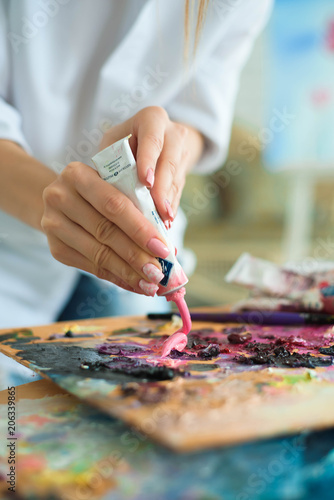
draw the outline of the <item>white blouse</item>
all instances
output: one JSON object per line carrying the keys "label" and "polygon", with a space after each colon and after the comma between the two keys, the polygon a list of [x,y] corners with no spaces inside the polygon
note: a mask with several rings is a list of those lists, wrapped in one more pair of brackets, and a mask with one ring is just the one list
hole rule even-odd
{"label": "white blouse", "polygon": [[[91,164],[90,159],[97,151],[104,129],[125,120],[146,106],[157,105],[165,107],[172,120],[187,123],[201,131],[206,139],[205,153],[194,171],[200,173],[211,172],[222,164],[227,152],[239,73],[250,50],[253,39],[264,24],[270,12],[272,0],[211,0],[195,59],[190,54],[187,66],[183,57],[184,35],[184,0],[23,0],[17,1],[0,0],[0,137],[15,141],[50,168],[59,172],[73,159]],[[63,265],[52,258],[44,235],[0,210],[0,327],[47,323],[53,321],[68,299],[78,277],[78,271]]]}

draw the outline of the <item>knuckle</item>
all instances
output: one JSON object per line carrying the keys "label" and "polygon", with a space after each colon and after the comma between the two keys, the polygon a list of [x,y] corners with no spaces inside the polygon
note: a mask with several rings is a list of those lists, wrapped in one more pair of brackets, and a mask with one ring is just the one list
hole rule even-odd
{"label": "knuckle", "polygon": [[63,246],[55,243],[50,245],[50,252],[54,259],[62,263],[66,263],[65,259],[64,258]]}
{"label": "knuckle", "polygon": [[147,139],[152,145],[159,153],[162,151],[163,145],[163,141],[161,138],[154,134],[148,134],[146,137]]}
{"label": "knuckle", "polygon": [[112,240],[115,232],[116,227],[112,222],[105,218],[102,218],[98,224],[95,230],[95,237],[99,242],[104,243],[104,242]]}
{"label": "knuckle", "polygon": [[74,162],[69,163],[62,172],[60,176],[62,178],[72,183],[72,184],[76,184],[80,181],[82,180],[84,165],[84,164],[78,161],[74,161]]}
{"label": "knuckle", "polygon": [[171,188],[173,196],[173,199],[177,198],[179,194],[182,190],[183,186],[181,180],[180,183],[176,184],[177,183],[172,183]]}
{"label": "knuckle", "polygon": [[183,152],[182,157],[182,161],[184,162],[188,162],[190,157],[190,151],[189,149],[185,149]]}
{"label": "knuckle", "polygon": [[144,222],[138,222],[133,234],[131,237],[137,243],[149,241],[152,235],[150,230]]}
{"label": "knuckle", "polygon": [[126,266],[120,270],[119,274],[119,278],[124,282],[128,284],[132,287],[135,287],[137,282],[137,275],[134,270],[127,266]]}
{"label": "knuckle", "polygon": [[156,117],[164,120],[168,120],[169,118],[167,111],[162,107],[160,106],[150,106],[146,108],[149,113],[150,111],[150,114],[154,114]]}
{"label": "knuckle", "polygon": [[185,125],[177,123],[175,125],[175,129],[177,134],[181,139],[185,139],[188,133],[188,129]]}
{"label": "knuckle", "polygon": [[45,232],[46,234],[47,230],[47,221],[44,215],[43,214],[41,221],[41,225],[43,232]]}
{"label": "knuckle", "polygon": [[72,177],[77,175],[77,171],[78,172],[81,165],[81,163],[77,161],[75,161],[70,163],[64,168],[64,169],[61,174],[61,176],[66,177]]}
{"label": "knuckle", "polygon": [[97,275],[97,271],[101,269],[104,269],[108,259],[110,253],[110,249],[105,245],[103,244],[99,244],[101,245],[98,245],[97,249],[93,257],[93,262],[95,269],[95,273],[93,274]]}
{"label": "knuckle", "polygon": [[56,206],[64,204],[65,200],[66,200],[66,196],[62,188],[56,183],[52,183],[52,184],[46,187],[43,192],[43,200],[45,204],[45,205],[49,205]]}
{"label": "knuckle", "polygon": [[127,261],[130,266],[134,266],[139,260],[140,254],[140,250],[135,248],[129,248],[127,254]]}
{"label": "knuckle", "polygon": [[61,222],[56,218],[43,216],[41,221],[41,225],[44,232],[48,234],[57,233],[58,231],[61,227]]}
{"label": "knuckle", "polygon": [[117,216],[123,214],[126,208],[126,203],[125,198],[118,193],[117,193],[106,198],[104,205],[104,209],[107,214],[112,216],[115,215]]}
{"label": "knuckle", "polygon": [[62,256],[59,248],[57,247],[51,247],[50,250],[52,257],[56,260],[60,262],[64,262],[62,260]]}
{"label": "knuckle", "polygon": [[167,157],[166,162],[173,176],[176,174],[177,170],[177,164],[175,160]]}

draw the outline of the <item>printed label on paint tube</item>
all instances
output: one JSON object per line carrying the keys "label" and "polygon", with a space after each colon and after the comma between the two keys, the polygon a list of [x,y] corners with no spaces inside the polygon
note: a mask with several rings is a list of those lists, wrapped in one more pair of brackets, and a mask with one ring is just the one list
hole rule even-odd
{"label": "printed label on paint tube", "polygon": [[166,259],[157,258],[161,265],[164,277],[159,286],[158,295],[165,295],[182,287],[189,281],[175,256],[175,249],[170,241],[164,225],[157,211],[149,191],[138,179],[136,163],[129,144],[130,135],[103,150],[92,158],[93,161],[101,178],[111,184],[128,197],[141,212],[145,216],[147,220],[153,224],[162,235],[170,252]]}

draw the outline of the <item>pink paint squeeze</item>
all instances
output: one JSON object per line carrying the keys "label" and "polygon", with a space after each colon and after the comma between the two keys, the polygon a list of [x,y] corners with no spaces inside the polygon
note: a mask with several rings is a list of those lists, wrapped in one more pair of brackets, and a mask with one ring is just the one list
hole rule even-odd
{"label": "pink paint squeeze", "polygon": [[[146,295],[152,296],[156,294],[160,296],[165,296],[168,301],[173,300],[179,309],[183,323],[183,327],[170,337],[163,346],[162,357],[167,356],[173,348],[182,351],[187,344],[187,335],[191,328],[191,323],[189,311],[184,299],[185,291],[184,285],[189,281],[176,257],[176,251],[168,236],[166,229],[159,215],[149,190],[139,181],[136,162],[131,150],[128,137],[124,138],[95,155],[92,159],[101,178],[118,189],[130,199],[136,207],[159,232],[165,240],[166,246],[158,239],[154,238],[149,242],[148,249],[157,257],[162,269],[162,272],[150,262],[143,267],[143,272],[153,282],[149,283],[144,280],[140,280],[139,285]],[[165,204],[170,220],[175,218],[170,204],[167,199]],[[147,183],[153,185],[154,179],[153,172],[148,171]]]}
{"label": "pink paint squeeze", "polygon": [[166,297],[167,301],[174,301],[180,313],[183,324],[182,328],[180,329],[172,335],[164,342],[162,352],[162,357],[165,357],[169,355],[172,349],[177,349],[175,350],[182,351],[186,347],[188,339],[187,335],[190,331],[192,326],[191,319],[188,307],[184,298],[186,292],[184,286],[182,288],[176,291],[169,293]]}

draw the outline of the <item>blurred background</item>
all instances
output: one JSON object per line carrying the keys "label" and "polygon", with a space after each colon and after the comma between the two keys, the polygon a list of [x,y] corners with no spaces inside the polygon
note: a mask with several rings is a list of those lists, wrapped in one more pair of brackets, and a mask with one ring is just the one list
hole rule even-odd
{"label": "blurred background", "polygon": [[246,296],[248,292],[224,283],[223,277],[241,253],[246,252],[279,263],[290,261],[303,262],[305,270],[310,270],[316,259],[334,260],[334,197],[334,0],[276,0],[272,17],[265,31],[256,42],[241,79],[228,158],[220,171],[207,177],[189,176],[181,204],[189,220],[185,245],[193,250],[197,257],[197,267],[187,287],[188,306],[225,304],[233,302]]}

